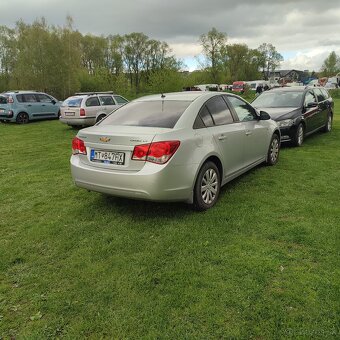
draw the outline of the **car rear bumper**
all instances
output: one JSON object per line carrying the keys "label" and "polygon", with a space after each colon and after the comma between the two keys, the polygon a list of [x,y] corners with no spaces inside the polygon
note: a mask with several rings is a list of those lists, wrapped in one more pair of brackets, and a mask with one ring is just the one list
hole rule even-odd
{"label": "car rear bumper", "polygon": [[197,166],[193,165],[172,166],[170,164],[160,165],[148,163],[139,171],[116,171],[87,165],[83,163],[78,155],[71,156],[71,169],[73,180],[77,186],[93,191],[109,194],[115,196],[137,199],[156,201],[183,201],[192,202],[193,182],[195,177]]}
{"label": "car rear bumper", "polygon": [[62,117],[62,115],[59,119],[60,122],[73,126],[90,126],[95,124],[95,117],[86,117],[80,118]]}

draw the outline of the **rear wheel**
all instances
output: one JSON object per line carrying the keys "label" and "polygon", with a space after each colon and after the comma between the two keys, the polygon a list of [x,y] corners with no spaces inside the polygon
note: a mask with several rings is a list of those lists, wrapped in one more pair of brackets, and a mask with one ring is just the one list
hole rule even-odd
{"label": "rear wheel", "polygon": [[214,162],[209,161],[204,164],[200,170],[195,184],[194,191],[194,208],[199,211],[203,211],[208,209],[212,207],[216,202],[219,195],[221,182],[220,178],[220,174],[218,169]]}
{"label": "rear wheel", "polygon": [[96,120],[96,124],[97,123],[103,119],[103,118],[107,116],[104,114],[102,114],[98,116]]}
{"label": "rear wheel", "polygon": [[27,124],[29,122],[29,118],[28,114],[24,112],[20,112],[17,116],[16,118],[16,122],[19,124]]}
{"label": "rear wheel", "polygon": [[332,124],[333,118],[332,120],[332,115],[330,112],[328,115],[327,122],[324,128],[323,129],[324,132],[330,132],[332,128]]}
{"label": "rear wheel", "polygon": [[299,147],[303,144],[304,138],[304,125],[301,123],[300,122],[297,128],[294,136],[292,142],[293,145]]}
{"label": "rear wheel", "polygon": [[280,137],[276,134],[275,133],[272,137],[269,147],[267,155],[267,162],[266,160],[267,165],[272,166],[276,164],[278,160],[279,156],[280,146]]}

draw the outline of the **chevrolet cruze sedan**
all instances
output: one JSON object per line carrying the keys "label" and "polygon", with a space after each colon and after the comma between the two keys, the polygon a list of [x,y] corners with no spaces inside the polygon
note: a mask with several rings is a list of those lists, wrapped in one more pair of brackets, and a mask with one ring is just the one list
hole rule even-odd
{"label": "chevrolet cruze sedan", "polygon": [[334,103],[327,90],[321,87],[307,87],[299,86],[297,87],[286,87],[273,89],[264,92],[253,101],[252,105],[260,110],[266,111],[279,125],[281,133],[281,141],[286,142],[290,142],[295,146],[302,146],[305,137],[317,131],[322,130],[325,132],[331,131],[333,117]]}
{"label": "chevrolet cruze sedan", "polygon": [[259,112],[241,98],[235,95],[215,92],[201,92],[197,91],[154,95],[137,99],[121,107],[94,126],[80,130],[72,142],[71,170],[75,184],[82,188],[112,195],[136,199],[159,201],[185,201],[193,204],[197,210],[206,210],[215,204],[219,195],[221,186],[259,164],[263,162],[273,166],[278,160],[280,145],[280,132],[277,125],[266,112]]}

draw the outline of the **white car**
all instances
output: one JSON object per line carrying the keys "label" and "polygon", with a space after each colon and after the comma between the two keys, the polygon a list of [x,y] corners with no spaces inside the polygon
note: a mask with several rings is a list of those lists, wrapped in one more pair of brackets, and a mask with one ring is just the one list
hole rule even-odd
{"label": "white car", "polygon": [[95,126],[80,130],[72,142],[71,170],[74,181],[77,186],[87,189],[117,196],[156,201],[184,201],[193,203],[197,210],[204,210],[214,206],[220,193],[220,187],[250,169],[263,162],[273,166],[278,160],[280,145],[280,131],[277,125],[266,112],[259,112],[240,97],[222,92],[197,91],[154,95],[137,99],[116,110]]}
{"label": "white car", "polygon": [[91,126],[98,122],[114,110],[129,102],[127,99],[112,92],[85,92],[83,93],[76,93],[75,95],[68,98],[62,103],[60,110],[60,121],[71,126]]}

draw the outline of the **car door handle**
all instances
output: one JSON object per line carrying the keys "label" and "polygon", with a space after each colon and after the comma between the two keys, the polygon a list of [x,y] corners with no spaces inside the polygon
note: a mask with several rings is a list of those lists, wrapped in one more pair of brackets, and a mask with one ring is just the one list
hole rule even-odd
{"label": "car door handle", "polygon": [[245,130],[247,131],[245,132],[246,136],[253,134],[251,133],[253,132],[249,130]]}
{"label": "car door handle", "polygon": [[221,134],[218,138],[219,140],[223,140],[227,139],[227,136],[222,134],[222,136]]}
{"label": "car door handle", "polygon": [[47,106],[44,104],[42,104],[42,106]]}
{"label": "car door handle", "polygon": [[30,107],[33,105],[29,104],[26,106]]}

